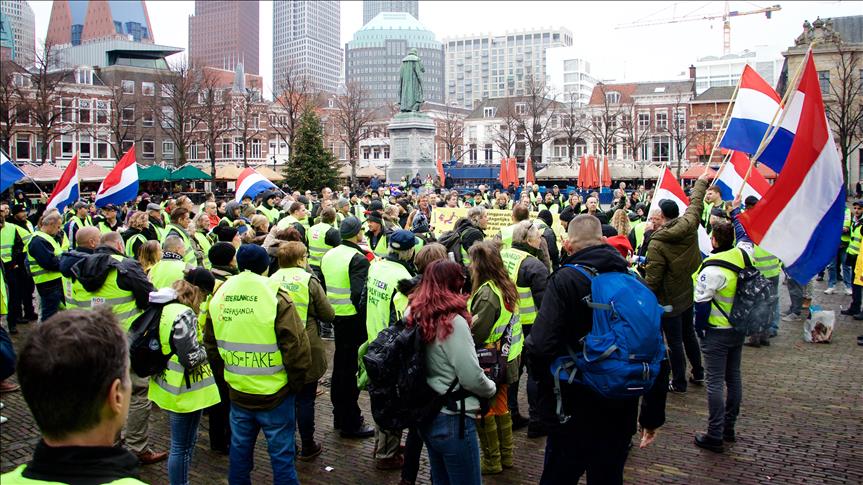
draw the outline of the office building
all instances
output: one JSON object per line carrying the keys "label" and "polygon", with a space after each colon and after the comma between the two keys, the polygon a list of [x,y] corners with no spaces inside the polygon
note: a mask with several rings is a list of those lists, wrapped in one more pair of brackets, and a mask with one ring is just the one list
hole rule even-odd
{"label": "office building", "polygon": [[779,79],[783,63],[783,58],[777,49],[772,49],[766,46],[758,46],[751,50],[745,50],[741,53],[722,56],[709,56],[698,59],[694,64],[697,73],[696,82],[696,90],[699,95],[712,87],[735,86],[745,66],[749,65],[770,85],[775,87]]}
{"label": "office building", "polygon": [[552,47],[571,46],[573,42],[572,32],[567,29],[537,28],[506,32],[502,35],[488,34],[470,35],[444,39],[445,53],[446,101],[471,109],[475,108],[483,99],[524,95],[524,86],[527,79],[546,81],[546,50]]}
{"label": "office building", "polygon": [[371,108],[390,106],[399,100],[399,74],[402,60],[411,48],[416,48],[425,69],[423,77],[423,92],[425,101],[443,103],[444,66],[442,43],[436,40],[434,33],[427,29],[409,13],[399,12],[382,12],[356,32],[352,40],[345,45],[346,59],[345,74],[347,83],[357,82],[365,92],[366,107]]}
{"label": "office building", "polygon": [[9,37],[7,43],[11,40],[11,44],[9,54],[10,58],[20,65],[29,66],[35,59],[35,18],[33,10],[25,0],[3,0],[0,4],[0,14],[2,12],[4,28],[9,30],[5,35]]}
{"label": "office building", "polygon": [[560,101],[575,103],[578,107],[585,106],[589,101],[596,82],[596,78],[591,74],[591,63],[583,58],[575,46],[547,48],[546,53],[546,61],[547,81],[550,94]]}
{"label": "office building", "polygon": [[146,5],[143,0],[108,0],[100,1],[80,0],[54,0],[47,32],[47,42],[56,45],[66,44],[79,45],[83,42],[100,39],[113,38],[153,44],[154,40]]}
{"label": "office building", "polygon": [[336,92],[341,71],[342,51],[340,44],[340,3],[336,0],[304,0],[284,1],[274,1],[273,8],[273,90],[277,92],[287,72],[292,72],[296,75],[306,77],[317,89],[327,92]]}
{"label": "office building", "polygon": [[189,18],[189,58],[200,65],[233,71],[238,63],[243,63],[245,72],[259,75],[259,3],[255,1],[209,0],[195,0],[195,14]]}
{"label": "office building", "polygon": [[403,12],[411,14],[415,19],[419,19],[418,0],[363,0],[363,25],[366,24],[380,13],[385,12]]}

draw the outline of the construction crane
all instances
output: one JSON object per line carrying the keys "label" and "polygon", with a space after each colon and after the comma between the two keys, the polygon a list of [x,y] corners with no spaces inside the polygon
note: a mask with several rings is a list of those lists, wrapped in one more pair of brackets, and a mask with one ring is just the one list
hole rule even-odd
{"label": "construction crane", "polygon": [[682,16],[676,16],[668,18],[642,21],[638,21],[628,24],[617,25],[615,29],[622,29],[643,27],[697,21],[722,19],[723,23],[723,55],[729,54],[731,49],[731,18],[747,15],[760,14],[764,14],[767,19],[770,19],[773,12],[781,10],[781,6],[777,4],[769,7],[762,7],[752,10],[744,11],[730,10],[729,2],[727,0],[724,4],[724,13],[702,14],[695,13],[703,6],[689,14]]}

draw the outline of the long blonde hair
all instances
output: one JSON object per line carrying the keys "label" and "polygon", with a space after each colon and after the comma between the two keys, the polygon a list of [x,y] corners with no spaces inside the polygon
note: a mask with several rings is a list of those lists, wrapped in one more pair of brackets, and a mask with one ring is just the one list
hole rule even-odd
{"label": "long blonde hair", "polygon": [[611,224],[616,230],[619,235],[628,236],[631,228],[631,223],[630,223],[627,211],[623,209],[617,209],[614,213],[612,217]]}
{"label": "long blonde hair", "polygon": [[201,303],[206,299],[206,294],[197,286],[190,283],[184,279],[181,279],[174,282],[171,287],[175,290],[177,302],[183,305],[190,307],[195,313],[199,313]]}
{"label": "long blonde hair", "polygon": [[162,259],[163,252],[161,246],[158,241],[153,240],[149,240],[140,245],[138,259],[145,273],[146,273],[157,263]]}

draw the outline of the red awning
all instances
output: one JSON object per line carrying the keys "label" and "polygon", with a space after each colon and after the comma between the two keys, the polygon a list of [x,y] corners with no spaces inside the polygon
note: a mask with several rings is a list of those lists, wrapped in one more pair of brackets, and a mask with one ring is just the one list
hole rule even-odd
{"label": "red awning", "polygon": [[715,176],[716,172],[713,168],[708,168],[702,164],[694,164],[681,175],[681,179],[696,179],[702,175],[706,168],[708,169],[711,176]]}

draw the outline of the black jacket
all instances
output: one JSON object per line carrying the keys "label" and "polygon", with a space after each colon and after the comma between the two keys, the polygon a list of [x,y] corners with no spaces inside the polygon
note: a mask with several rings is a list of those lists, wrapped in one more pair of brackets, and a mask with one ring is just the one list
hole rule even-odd
{"label": "black jacket", "polygon": [[546,241],[548,249],[549,257],[553,270],[558,269],[560,258],[560,254],[557,241],[557,237],[553,229],[549,227],[545,227],[542,236]]}
{"label": "black jacket", "polygon": [[[590,281],[575,269],[562,266],[550,276],[541,308],[525,344],[525,350],[531,367],[539,383],[537,406],[541,420],[550,432],[574,433],[586,439],[613,434],[621,437],[634,435],[637,419],[644,428],[655,429],[664,424],[668,373],[667,361],[663,361],[662,369],[653,388],[644,396],[639,417],[639,402],[638,398],[619,400],[606,399],[586,387],[577,384],[562,386],[564,410],[572,418],[565,424],[560,424],[555,411],[556,402],[550,367],[555,358],[566,354],[567,344],[577,352],[580,347],[579,341],[589,332],[592,325],[592,310],[583,303],[583,298],[590,293]],[[591,267],[601,272],[627,272],[627,263],[614,248],[606,244],[586,248],[567,258],[562,264],[580,264]]]}
{"label": "black jacket", "polygon": [[124,257],[123,261],[118,261],[112,256],[121,254],[111,248],[104,246],[99,246],[92,255],[76,263],[71,270],[74,278],[78,280],[86,291],[96,291],[102,287],[111,269],[117,269],[117,284],[120,289],[132,292],[135,298],[137,307],[142,309],[146,308],[149,302],[149,292],[156,291],[138,262],[132,259]]}
{"label": "black jacket", "polygon": [[[142,234],[146,239],[151,240],[150,234],[148,233],[149,227],[144,231],[134,228],[130,228],[123,232],[121,235],[124,241],[124,244],[128,245],[129,239],[138,234]],[[133,244],[133,253],[137,258],[139,254],[140,248],[143,244],[143,242],[137,239]]]}
{"label": "black jacket", "polygon": [[475,242],[482,241],[485,237],[485,233],[478,227],[474,225],[466,218],[462,218],[456,222],[454,230],[460,234],[462,247],[466,252]]}
{"label": "black jacket", "polygon": [[78,485],[93,485],[111,482],[125,478],[138,478],[139,460],[128,451],[120,447],[87,447],[81,446],[49,447],[44,441],[40,441],[34,450],[33,459],[26,467],[22,473],[25,478],[50,482],[57,482]]}
{"label": "black jacket", "polygon": [[522,243],[515,243],[512,248],[527,252],[531,255],[522,262],[517,275],[516,286],[526,288],[530,288],[533,299],[538,310],[541,306],[549,277],[549,271],[545,264],[539,260],[537,254],[538,250]]}
{"label": "black jacket", "polygon": [[77,248],[61,254],[59,264],[61,274],[67,278],[73,278],[72,267],[80,261],[94,254],[94,250],[87,248]]}

